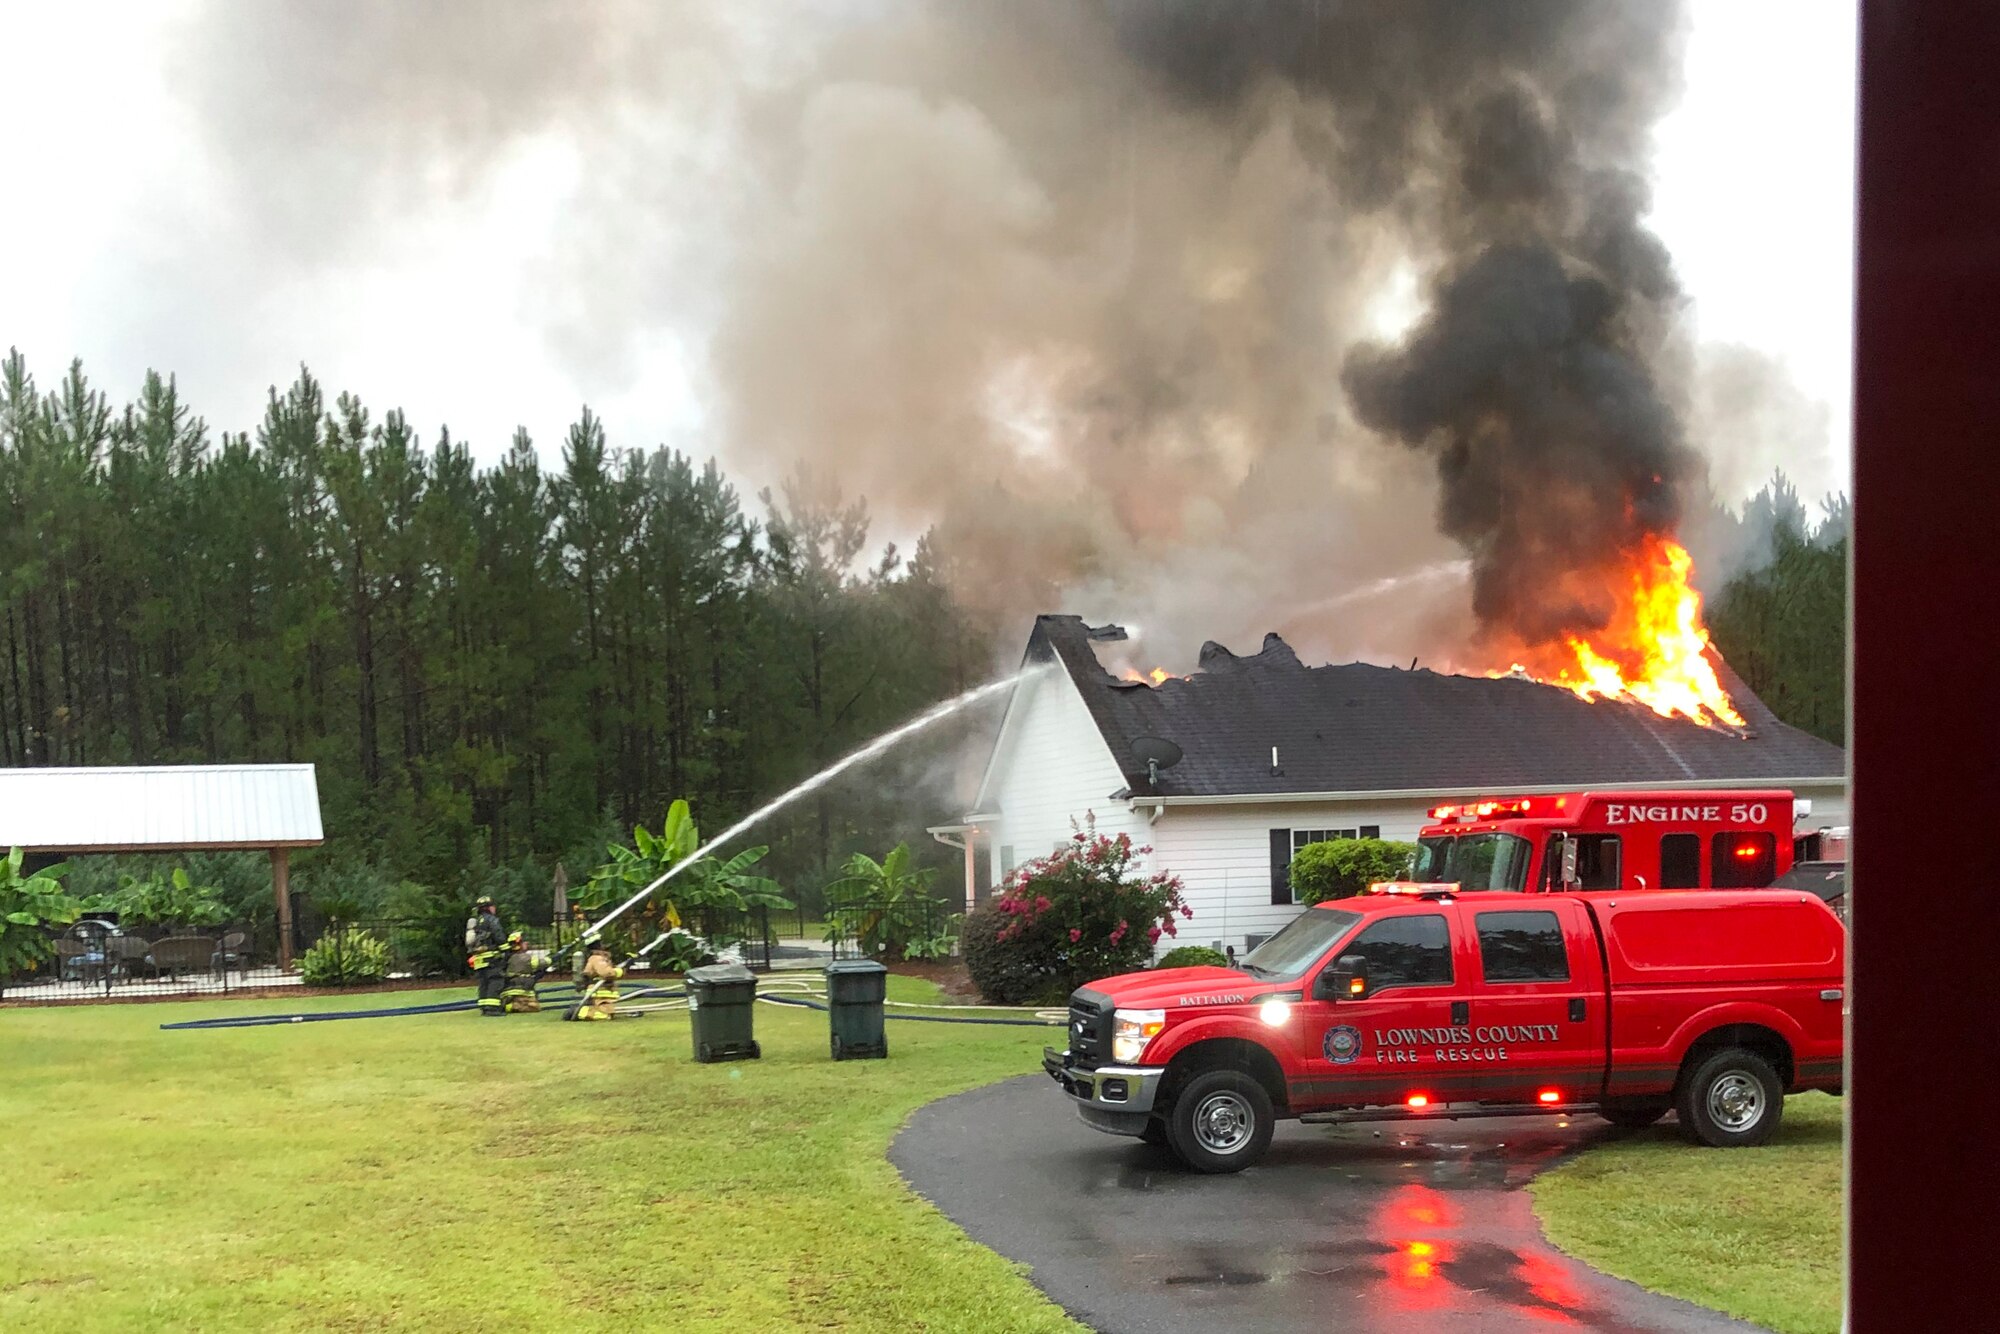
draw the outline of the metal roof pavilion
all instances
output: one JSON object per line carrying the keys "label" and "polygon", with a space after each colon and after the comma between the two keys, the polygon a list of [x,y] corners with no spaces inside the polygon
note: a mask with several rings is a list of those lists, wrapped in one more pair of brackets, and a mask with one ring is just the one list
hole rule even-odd
{"label": "metal roof pavilion", "polygon": [[292,950],[289,849],[319,845],[324,839],[315,770],[311,764],[243,764],[239,765],[0,769],[0,853],[17,846],[28,853],[61,855],[226,850],[266,852],[270,856],[282,962],[289,965]]}
{"label": "metal roof pavilion", "polygon": [[19,846],[30,852],[93,853],[187,850],[264,850],[317,845],[324,840],[315,773],[311,764],[247,764],[212,766],[109,767],[0,769],[0,848]]}

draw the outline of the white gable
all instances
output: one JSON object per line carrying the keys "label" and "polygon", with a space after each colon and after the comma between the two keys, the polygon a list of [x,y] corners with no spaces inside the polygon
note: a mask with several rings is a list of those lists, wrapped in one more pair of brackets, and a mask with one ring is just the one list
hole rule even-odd
{"label": "white gable", "polygon": [[1071,678],[1060,669],[1032,673],[1014,693],[978,803],[978,814],[997,814],[997,821],[987,825],[985,839],[994,851],[993,878],[1005,872],[1009,855],[1014,866],[1050,852],[1092,813],[1101,833],[1129,832],[1137,842],[1145,842],[1146,819],[1110,796],[1127,784]]}

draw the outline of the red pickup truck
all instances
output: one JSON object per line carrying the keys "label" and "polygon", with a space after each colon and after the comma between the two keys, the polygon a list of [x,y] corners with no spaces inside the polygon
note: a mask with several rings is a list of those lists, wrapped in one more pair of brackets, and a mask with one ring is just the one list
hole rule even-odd
{"label": "red pickup truck", "polygon": [[1262,1156],[1278,1118],[1325,1121],[1593,1112],[1621,1126],[1647,1126],[1673,1108],[1685,1133],[1710,1146],[1756,1145],[1774,1133],[1788,1091],[1842,1091],[1845,927],[1816,895],[1783,890],[1507,893],[1413,884],[1373,886],[1373,893],[1311,907],[1234,967],[1152,970],[1103,979],[1072,993],[1067,1051],[1045,1049],[1044,1064],[1091,1127],[1167,1145],[1197,1172],[1237,1172]]}

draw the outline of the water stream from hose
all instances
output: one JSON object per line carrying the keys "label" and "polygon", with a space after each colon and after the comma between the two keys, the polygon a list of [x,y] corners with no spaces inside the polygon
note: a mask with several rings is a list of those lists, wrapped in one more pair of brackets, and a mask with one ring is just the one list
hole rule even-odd
{"label": "water stream from hose", "polygon": [[[901,741],[954,714],[973,703],[1015,684],[1027,674],[1024,670],[976,687],[936,706],[904,724],[884,734],[798,784],[714,836],[595,923],[584,934],[579,944],[594,941],[613,921],[721,845],[743,833],[787,805],[821,787],[844,772],[886,752]],[[632,958],[644,958],[670,934],[663,931]]]}

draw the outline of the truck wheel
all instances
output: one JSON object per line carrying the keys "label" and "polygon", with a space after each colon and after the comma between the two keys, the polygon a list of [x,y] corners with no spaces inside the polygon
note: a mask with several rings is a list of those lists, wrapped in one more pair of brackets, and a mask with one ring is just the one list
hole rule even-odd
{"label": "truck wheel", "polygon": [[1234,1173],[1252,1164],[1264,1154],[1273,1134],[1275,1119],[1271,1099],[1258,1081],[1244,1072],[1233,1070],[1214,1070],[1195,1076],[1180,1091],[1167,1120],[1168,1143],[1191,1169],[1204,1174]]}
{"label": "truck wheel", "polygon": [[1758,1054],[1739,1048],[1720,1051],[1701,1060],[1684,1080],[1675,1099],[1680,1123],[1686,1133],[1710,1147],[1736,1147],[1758,1145],[1768,1140],[1778,1127],[1783,1112],[1783,1089],[1772,1066]]}
{"label": "truck wheel", "polygon": [[1169,1145],[1168,1128],[1165,1122],[1158,1116],[1149,1119],[1139,1137],[1146,1144],[1165,1147]]}
{"label": "truck wheel", "polygon": [[1599,1107],[1597,1114],[1615,1126],[1633,1130],[1646,1128],[1656,1123],[1670,1108],[1668,1102],[1654,1103],[1608,1104]]}

